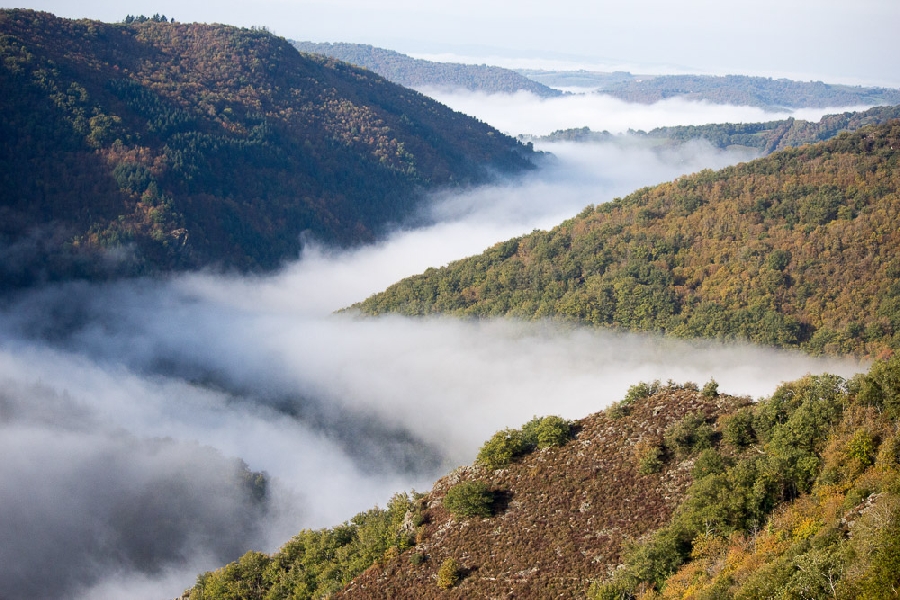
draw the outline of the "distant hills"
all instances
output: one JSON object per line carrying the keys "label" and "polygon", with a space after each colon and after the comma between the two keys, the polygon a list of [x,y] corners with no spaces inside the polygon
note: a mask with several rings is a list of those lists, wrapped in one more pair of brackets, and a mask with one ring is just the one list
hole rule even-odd
{"label": "distant hills", "polygon": [[806,82],[739,75],[716,76],[694,75],[633,75],[627,72],[608,73],[584,71],[550,71],[520,70],[523,75],[550,86],[559,87],[579,87],[592,90],[630,102],[650,104],[666,99],[679,98],[698,101],[703,100],[714,103],[767,108],[840,107],[900,104],[900,90],[894,89],[827,84],[819,81]]}
{"label": "distant hills", "polygon": [[296,41],[292,44],[302,52],[324,55],[366,68],[398,84],[415,89],[427,88],[464,89],[489,93],[514,93],[518,91],[528,91],[540,97],[554,97],[562,95],[561,91],[553,89],[511,70],[495,66],[437,62],[416,59],[401,53],[368,45],[343,43],[317,43]]}
{"label": "distant hills", "polygon": [[[629,132],[629,135],[676,144],[702,139],[723,150],[733,148],[751,148],[765,154],[791,147],[827,140],[841,132],[854,131],[864,126],[885,123],[890,120],[900,118],[900,105],[891,107],[877,107],[861,112],[849,112],[824,116],[817,123],[793,118],[762,123],[734,123],[660,127],[647,132]],[[545,136],[519,135],[519,139],[528,142],[559,142],[563,141],[580,142],[606,142],[622,137],[605,132],[596,132],[587,127],[557,131]]]}
{"label": "distant hills", "polygon": [[251,551],[235,562],[201,576],[182,598],[193,600],[312,598],[394,599],[471,598],[587,598],[591,600],[714,598],[718,600],[762,598],[884,599],[900,586],[900,359],[895,357],[848,381],[833,375],[809,376],[782,385],[769,397],[759,401],[720,394],[714,379],[703,385],[648,382],[634,384],[619,403],[571,424],[555,417],[536,418],[518,429],[501,430],[483,444],[475,464],[452,471],[425,494],[397,494],[384,509],[371,509],[331,529],[302,531],[272,555]]}
{"label": "distant hills", "polygon": [[302,234],[325,242],[344,245],[373,240],[388,223],[401,220],[413,210],[423,189],[484,183],[496,172],[515,172],[530,168],[530,149],[494,129],[365,70],[319,56],[302,55],[286,41],[263,30],[143,20],[120,24],[68,20],[29,10],[1,10],[0,19],[0,169],[0,287],[9,288],[55,279],[140,274],[206,266],[246,270],[271,269],[299,252]]}
{"label": "distant hills", "polygon": [[394,312],[410,315],[448,314],[475,317],[504,316],[527,319],[552,318],[630,330],[664,332],[673,336],[739,339],[780,347],[799,347],[811,353],[877,355],[900,347],[900,212],[900,120],[840,135],[829,141],[780,152],[716,172],[705,171],[592,207],[549,231],[539,231],[497,244],[483,253],[404,280],[356,306],[367,315]]}

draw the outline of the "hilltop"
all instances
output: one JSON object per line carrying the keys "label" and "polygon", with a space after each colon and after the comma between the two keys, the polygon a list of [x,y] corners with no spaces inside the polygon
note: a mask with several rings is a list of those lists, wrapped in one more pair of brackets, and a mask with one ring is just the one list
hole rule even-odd
{"label": "hilltop", "polygon": [[354,306],[365,314],[396,312],[411,315],[448,314],[473,317],[504,316],[525,319],[552,318],[630,330],[662,332],[672,336],[740,339],[778,347],[798,347],[812,353],[878,355],[900,346],[900,291],[898,287],[900,240],[900,121],[840,135],[829,141],[790,149],[715,172],[707,170],[587,209],[549,231],[539,231],[497,244],[483,253],[406,279]]}
{"label": "hilltop", "polygon": [[197,584],[182,597],[190,600],[305,598],[590,598],[596,600],[686,598],[885,598],[900,585],[900,410],[900,359],[895,357],[848,381],[832,375],[809,376],[781,385],[771,397],[757,401],[720,394],[714,379],[705,385],[636,383],[621,402],[572,424],[553,417],[532,420],[520,429],[501,430],[484,444],[474,465],[460,468],[436,482],[431,492],[420,495],[397,494],[385,509],[370,510],[333,529],[301,532],[273,556],[248,551],[239,561],[198,577]]}
{"label": "hilltop", "polygon": [[528,91],[540,97],[556,97],[562,95],[561,91],[546,86],[508,69],[494,66],[426,61],[394,51],[362,44],[338,43],[319,43],[295,41],[293,45],[302,52],[319,54],[364,67],[391,81],[410,88],[464,89],[489,93],[514,93],[518,91]]}
{"label": "hilltop", "polygon": [[299,253],[302,236],[333,244],[348,245],[374,240],[390,222],[401,221],[414,210],[424,190],[486,182],[498,173],[514,173],[531,167],[530,149],[486,125],[362,69],[319,56],[301,55],[289,42],[264,30],[146,20],[116,24],[68,20],[29,10],[1,10],[0,21],[0,149],[2,288],[16,287],[56,279],[143,274],[207,267],[256,271],[274,268]]}
{"label": "hilltop", "polygon": [[833,107],[885,104],[900,104],[900,90],[883,88],[869,88],[824,83],[820,81],[805,82],[738,75],[716,76],[688,75],[668,75],[649,78],[610,81],[601,92],[629,102],[652,103],[674,97],[692,100],[704,100],[719,104],[773,108]]}
{"label": "hilltop", "polygon": [[649,104],[673,98],[742,106],[752,106],[771,109],[810,107],[844,107],[900,104],[900,89],[829,84],[819,81],[800,81],[738,75],[717,76],[703,75],[640,75],[627,72],[557,71],[520,70],[521,74],[547,85],[557,87],[575,87],[592,90],[630,102]]}

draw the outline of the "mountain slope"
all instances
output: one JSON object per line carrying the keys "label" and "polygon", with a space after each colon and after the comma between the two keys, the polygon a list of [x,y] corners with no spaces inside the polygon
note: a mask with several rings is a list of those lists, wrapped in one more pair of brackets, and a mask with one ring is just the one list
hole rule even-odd
{"label": "mountain slope", "polygon": [[653,103],[670,98],[682,98],[692,100],[706,100],[714,103],[768,108],[835,107],[886,104],[894,105],[900,103],[900,90],[829,84],[821,82],[806,82],[737,75],[717,76],[687,75],[668,75],[626,79],[622,77],[605,82],[600,92],[630,102]]}
{"label": "mountain slope", "polygon": [[557,97],[563,93],[532,80],[514,71],[495,66],[437,62],[418,59],[393,51],[362,44],[333,43],[292,42],[297,49],[303,52],[320,54],[367,68],[391,81],[410,88],[436,88],[465,89],[490,93],[514,93],[518,91],[528,91],[540,97]]}
{"label": "mountain slope", "polygon": [[[691,465],[679,464],[644,476],[638,473],[639,451],[687,414],[705,414],[714,422],[717,416],[744,405],[748,400],[728,397],[705,397],[694,388],[671,385],[652,397],[640,397],[623,409],[594,414],[576,423],[562,444],[531,451],[508,465],[462,467],[435,483],[432,491],[418,498],[395,497],[386,511],[397,515],[382,535],[391,540],[361,568],[376,564],[357,577],[341,570],[347,563],[338,557],[354,552],[353,532],[359,541],[373,534],[365,525],[371,514],[359,515],[344,526],[358,525],[331,553],[337,560],[330,560],[310,532],[302,532],[271,558],[252,553],[242,560],[246,573],[238,565],[201,576],[190,596],[193,600],[229,597],[229,583],[261,582],[253,598],[324,597],[352,581],[337,597],[358,598],[516,597],[521,598],[576,597],[585,592],[591,579],[620,563],[624,542],[665,525],[691,482]],[[489,518],[459,516],[449,509],[451,488],[482,481],[492,493]],[[435,586],[435,575],[446,558],[453,556],[468,570],[464,580],[448,594]],[[349,575],[346,581],[328,581],[328,574]],[[320,561],[311,560],[314,551]]]}
{"label": "mountain slope", "polygon": [[299,54],[287,41],[263,31],[227,27],[150,21],[116,24],[59,19],[49,14],[23,10],[0,11],[0,180],[0,247],[4,253],[2,280],[6,287],[75,276],[145,273],[213,265],[242,269],[272,268],[299,251],[302,231],[330,243],[350,244],[373,239],[387,223],[402,219],[413,210],[422,189],[486,181],[493,173],[530,168],[529,149],[485,125],[371,73],[324,58]]}
{"label": "mountain slope", "polygon": [[[763,123],[732,123],[660,127],[646,132],[640,131],[627,134],[662,141],[669,144],[682,144],[695,139],[702,139],[723,150],[738,147],[753,148],[764,154],[784,149],[827,140],[843,132],[854,131],[864,126],[882,124],[900,117],[900,105],[884,107],[877,107],[864,111],[825,115],[817,122],[791,118]],[[557,131],[545,136],[518,135],[519,139],[526,142],[608,142],[618,137],[607,132],[595,132],[586,127]]]}
{"label": "mountain slope", "polygon": [[897,259],[900,246],[900,121],[841,135],[830,141],[785,151],[716,172],[705,171],[587,209],[555,228],[499,243],[486,252],[404,280],[355,306],[366,314],[397,312],[410,315],[445,313],[464,316],[505,316],[528,319],[557,318],[634,330],[662,331],[674,336],[733,338],[784,347],[800,347],[812,353],[854,353],[875,356],[889,348],[900,348],[900,264]]}
{"label": "mountain slope", "polygon": [[536,419],[519,430],[503,430],[485,443],[474,466],[457,469],[419,498],[396,495],[386,511],[371,510],[332,530],[302,532],[271,557],[254,551],[218,571],[202,574],[184,597],[192,600],[304,598],[592,598],[602,600],[680,598],[897,598],[900,518],[900,355],[848,381],[832,375],[810,376],[781,385],[771,397],[759,401],[720,395],[713,380],[704,386],[646,383],[633,386],[623,401],[573,424],[564,437],[499,458],[503,447],[511,447],[549,419]]}

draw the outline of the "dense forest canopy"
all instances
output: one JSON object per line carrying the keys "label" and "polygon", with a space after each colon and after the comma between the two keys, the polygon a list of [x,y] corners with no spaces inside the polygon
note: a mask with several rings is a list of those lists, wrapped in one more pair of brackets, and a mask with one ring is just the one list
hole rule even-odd
{"label": "dense forest canopy", "polygon": [[385,225],[409,215],[424,189],[484,182],[497,172],[516,172],[530,167],[530,149],[488,126],[364,70],[320,56],[301,55],[287,41],[262,30],[137,18],[120,24],[68,20],[29,10],[0,10],[0,172],[0,240],[3,288],[55,279],[145,273],[216,265],[236,269],[271,269],[299,252],[301,232],[329,243],[350,244],[373,240]]}
{"label": "dense forest canopy", "polygon": [[425,61],[393,51],[362,44],[338,43],[316,43],[294,41],[294,46],[303,52],[320,54],[367,68],[393,82],[412,88],[436,88],[465,89],[490,93],[514,93],[518,91],[528,91],[540,97],[554,97],[562,95],[560,91],[548,87],[511,70],[495,66]]}
{"label": "dense forest canopy", "polygon": [[790,149],[716,172],[705,171],[585,209],[582,213],[549,231],[540,231],[496,244],[486,252],[404,280],[356,306],[368,315],[395,312],[410,315],[504,316],[528,319],[552,318],[639,331],[655,331],[681,337],[741,339],[779,347],[800,347],[811,353],[877,355],[900,346],[900,264],[896,258],[900,252],[900,121],[864,128],[821,143]]}

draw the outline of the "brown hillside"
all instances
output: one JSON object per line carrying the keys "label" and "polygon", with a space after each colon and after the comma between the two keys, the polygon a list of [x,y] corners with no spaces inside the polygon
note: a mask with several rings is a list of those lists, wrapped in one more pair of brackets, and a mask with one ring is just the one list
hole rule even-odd
{"label": "brown hillside", "polygon": [[[642,448],[660,442],[667,427],[691,413],[702,413],[711,421],[749,402],[745,399],[723,396],[705,399],[699,391],[671,386],[657,394],[634,403],[628,415],[615,418],[615,409],[595,414],[577,423],[576,434],[565,446],[535,451],[507,468],[493,471],[477,466],[461,468],[438,481],[431,492],[422,499],[425,520],[417,535],[417,545],[401,554],[389,556],[367,570],[335,597],[394,599],[455,598],[569,598],[585,594],[588,581],[602,577],[619,564],[624,542],[649,534],[667,522],[691,482],[692,460],[669,460],[659,474],[639,475],[638,458]],[[473,480],[485,481],[496,495],[493,518],[454,519],[441,502],[454,483]],[[437,573],[442,563],[452,556],[462,567],[463,579],[446,592],[437,586]],[[416,566],[411,558],[416,554],[428,557]]]}

